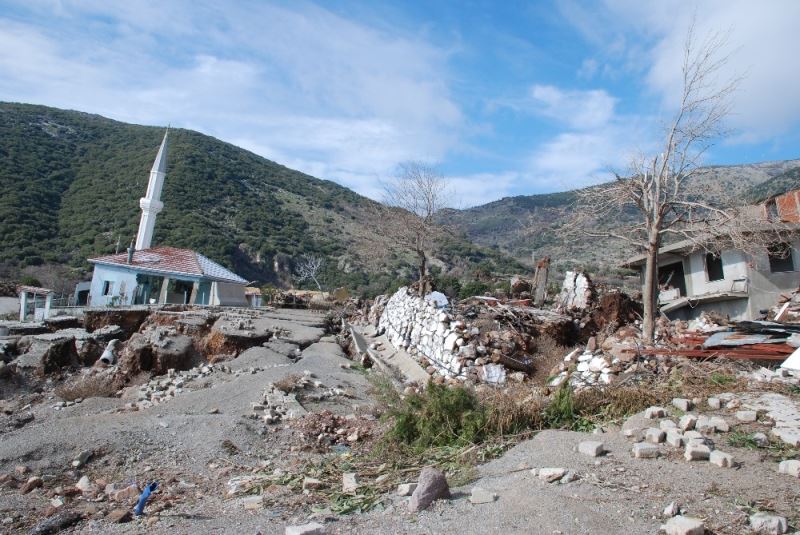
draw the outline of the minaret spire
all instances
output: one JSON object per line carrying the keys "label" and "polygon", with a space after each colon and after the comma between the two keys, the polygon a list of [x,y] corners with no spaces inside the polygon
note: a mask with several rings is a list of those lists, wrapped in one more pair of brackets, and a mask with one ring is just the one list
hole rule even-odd
{"label": "minaret spire", "polygon": [[169,126],[166,131],[151,170],[146,195],[139,202],[142,213],[135,246],[136,250],[150,249],[157,214],[163,209],[163,203],[159,200],[166,174]]}

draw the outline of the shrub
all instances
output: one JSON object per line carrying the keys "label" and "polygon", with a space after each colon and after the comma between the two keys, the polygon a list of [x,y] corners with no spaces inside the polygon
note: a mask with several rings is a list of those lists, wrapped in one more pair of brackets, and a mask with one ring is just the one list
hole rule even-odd
{"label": "shrub", "polygon": [[487,421],[487,412],[473,392],[461,387],[448,387],[431,383],[423,393],[408,395],[402,403],[389,409],[388,415],[394,418],[394,423],[389,435],[393,440],[419,448],[434,446],[461,445],[480,442],[485,436]]}

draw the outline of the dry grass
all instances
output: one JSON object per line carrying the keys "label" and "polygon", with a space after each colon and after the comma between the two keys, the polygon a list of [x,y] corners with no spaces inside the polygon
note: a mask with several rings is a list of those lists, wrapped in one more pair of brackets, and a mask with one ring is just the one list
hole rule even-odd
{"label": "dry grass", "polygon": [[290,374],[272,384],[276,389],[287,394],[300,389],[299,385],[301,380],[303,379],[303,376],[298,374]]}
{"label": "dry grass", "polygon": [[76,378],[57,387],[53,392],[59,397],[67,401],[73,401],[79,398],[85,399],[93,397],[111,397],[118,391],[119,386],[110,375],[103,374],[97,374],[93,375],[87,375]]}
{"label": "dry grass", "polygon": [[539,389],[524,384],[520,384],[502,389],[482,389],[479,393],[480,400],[488,409],[487,428],[501,436],[518,433],[525,430],[535,430],[542,429],[545,425],[544,410],[547,404],[547,399]]}
{"label": "dry grass", "polygon": [[570,348],[559,344],[552,336],[544,335],[536,338],[536,353],[534,357],[534,372],[530,380],[537,385],[545,385],[550,375],[551,370],[557,365],[561,363],[566,355],[570,352]]}

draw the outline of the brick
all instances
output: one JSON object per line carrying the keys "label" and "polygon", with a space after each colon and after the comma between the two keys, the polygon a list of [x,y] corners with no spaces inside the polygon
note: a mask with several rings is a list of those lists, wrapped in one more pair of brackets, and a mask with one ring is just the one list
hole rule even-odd
{"label": "brick", "polygon": [[654,419],[663,418],[667,416],[667,412],[663,407],[651,406],[645,410],[645,415],[644,413],[645,418],[650,419]]}
{"label": "brick", "polygon": [[677,429],[670,429],[666,431],[666,443],[674,447],[682,447],[684,444],[684,437],[681,431]]}
{"label": "brick", "polygon": [[665,432],[658,428],[648,428],[645,433],[645,441],[654,444],[662,443],[665,439]]}
{"label": "brick", "polygon": [[634,458],[646,459],[657,458],[660,454],[658,447],[652,444],[644,443],[638,443],[633,445],[632,452]]}
{"label": "brick", "polygon": [[709,461],[715,465],[724,468],[729,468],[733,466],[734,461],[732,455],[717,450],[710,452]]}
{"label": "brick", "polygon": [[673,429],[677,427],[676,423],[671,420],[667,419],[665,420],[661,420],[659,423],[659,428],[665,431],[669,429]]}
{"label": "brick", "polygon": [[686,414],[680,418],[678,423],[678,427],[684,431],[693,430],[697,421],[697,417],[692,414]]}
{"label": "brick", "polygon": [[597,457],[603,455],[606,450],[603,442],[597,441],[581,441],[578,446],[578,451],[582,454],[592,457]]}
{"label": "brick", "polygon": [[685,449],[684,457],[687,461],[708,460],[710,456],[711,450],[707,445],[703,444],[696,444],[688,443]]}

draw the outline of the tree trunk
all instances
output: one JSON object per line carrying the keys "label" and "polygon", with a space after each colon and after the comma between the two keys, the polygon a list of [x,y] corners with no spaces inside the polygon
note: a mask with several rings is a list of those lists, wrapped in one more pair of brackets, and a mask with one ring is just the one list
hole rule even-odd
{"label": "tree trunk", "polygon": [[427,275],[427,260],[426,255],[424,251],[417,251],[418,258],[419,264],[419,279],[421,283],[422,283]]}
{"label": "tree trunk", "polygon": [[643,288],[643,325],[642,332],[644,340],[649,343],[654,343],[655,325],[655,321],[658,308],[658,242],[654,243],[649,243],[646,255],[646,259]]}

